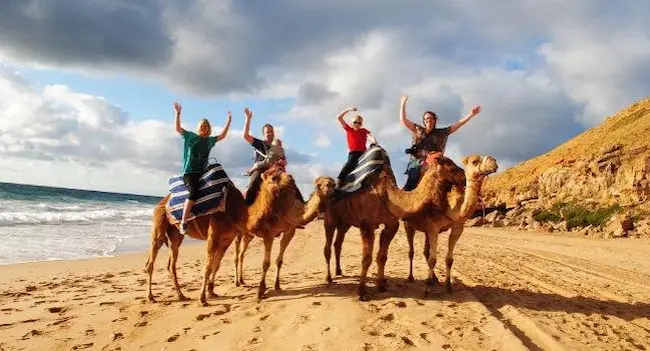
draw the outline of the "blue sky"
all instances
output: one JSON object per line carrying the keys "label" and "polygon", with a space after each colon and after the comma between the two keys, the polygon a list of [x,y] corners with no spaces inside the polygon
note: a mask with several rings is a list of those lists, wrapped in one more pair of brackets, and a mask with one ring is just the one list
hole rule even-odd
{"label": "blue sky", "polygon": [[290,151],[290,169],[306,192],[317,175],[336,175],[347,155],[344,136],[335,115],[349,106],[358,106],[367,126],[389,151],[400,184],[405,164],[404,149],[409,146],[410,134],[398,121],[400,94],[409,93],[408,117],[417,122],[425,110],[435,110],[441,117],[441,127],[456,122],[475,105],[481,105],[484,111],[451,137],[446,154],[457,161],[467,154],[490,154],[499,160],[501,170],[542,153],[602,121],[606,117],[648,95],[650,88],[650,26],[641,14],[650,13],[650,4],[640,0],[626,1],[612,11],[607,0],[577,0],[569,3],[505,0],[497,3],[463,0],[454,2],[404,1],[398,5],[364,0],[332,3],[280,1],[270,4],[198,0],[182,2],[103,0],[79,4],[54,4],[41,0],[0,4],[0,181],[160,195],[166,193],[166,180],[177,171],[180,158],[180,140],[173,130],[173,101],[182,102],[185,127],[193,129],[198,119],[206,115],[217,127],[223,125],[227,110],[233,111],[233,133],[213,151],[240,187],[247,181],[239,175],[250,163],[253,151],[241,139],[244,106],[255,110],[252,131],[257,135],[263,122],[273,123]]}

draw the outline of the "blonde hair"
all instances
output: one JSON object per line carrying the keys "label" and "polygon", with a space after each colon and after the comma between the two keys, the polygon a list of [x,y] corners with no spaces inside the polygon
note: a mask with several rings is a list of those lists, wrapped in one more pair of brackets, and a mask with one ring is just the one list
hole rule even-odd
{"label": "blonde hair", "polygon": [[197,126],[199,128],[204,123],[206,124],[208,128],[208,132],[207,135],[211,135],[212,133],[211,125],[208,119],[204,118],[202,118],[199,122]]}

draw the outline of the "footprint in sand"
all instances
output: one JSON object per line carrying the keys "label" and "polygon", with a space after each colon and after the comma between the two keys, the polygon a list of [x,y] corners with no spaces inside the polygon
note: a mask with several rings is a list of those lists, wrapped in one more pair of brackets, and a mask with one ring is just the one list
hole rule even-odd
{"label": "footprint in sand", "polygon": [[63,307],[51,307],[46,309],[51,313],[61,313],[66,311],[67,310]]}
{"label": "footprint in sand", "polygon": [[89,329],[85,331],[86,336],[93,336],[95,335],[95,331],[93,329]]}
{"label": "footprint in sand", "polygon": [[404,336],[400,338],[402,339],[402,341],[408,345],[411,346],[415,346],[414,342],[409,338],[405,336]]}
{"label": "footprint in sand", "polygon": [[148,322],[146,321],[141,321],[143,322],[139,322],[134,325],[134,327],[142,327],[148,325]]}
{"label": "footprint in sand", "polygon": [[165,341],[169,342],[173,342],[177,340],[180,336],[181,335],[176,334],[171,336]]}
{"label": "footprint in sand", "polygon": [[124,334],[120,332],[113,332],[112,339],[112,341],[116,341],[124,338]]}
{"label": "footprint in sand", "polygon": [[81,344],[73,346],[72,349],[75,350],[86,349],[91,347],[95,344],[93,343],[88,343],[86,344]]}
{"label": "footprint in sand", "polygon": [[[42,335],[42,332],[34,329],[30,331],[29,332],[22,336],[22,340],[26,340],[34,336],[37,336]],[[1,351],[1,347],[0,349]]]}
{"label": "footprint in sand", "polygon": [[388,314],[381,317],[380,316],[380,320],[389,322],[394,320],[395,318],[393,314],[391,313]]}

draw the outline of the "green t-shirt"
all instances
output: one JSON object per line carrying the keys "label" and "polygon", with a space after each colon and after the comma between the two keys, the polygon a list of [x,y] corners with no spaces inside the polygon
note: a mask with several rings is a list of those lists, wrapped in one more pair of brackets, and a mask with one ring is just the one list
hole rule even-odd
{"label": "green t-shirt", "polygon": [[199,173],[203,173],[207,167],[208,156],[210,151],[218,141],[218,136],[210,136],[206,138],[202,138],[195,133],[183,129],[182,137],[184,142],[183,145],[182,174]]}

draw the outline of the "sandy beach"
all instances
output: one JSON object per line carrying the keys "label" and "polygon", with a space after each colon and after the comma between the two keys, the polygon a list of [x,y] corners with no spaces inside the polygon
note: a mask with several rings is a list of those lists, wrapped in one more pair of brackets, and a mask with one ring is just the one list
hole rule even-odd
{"label": "sandy beach", "polygon": [[[380,350],[543,350],[650,349],[650,240],[595,240],[576,237],[492,229],[467,229],[457,245],[453,274],[455,291],[448,295],[440,284],[433,296],[423,297],[426,263],[422,255],[422,233],[416,237],[415,283],[408,283],[408,252],[405,233],[401,229],[391,246],[386,272],[389,280],[389,292],[377,293],[371,284],[371,302],[361,302],[355,297],[361,252],[358,230],[353,228],[348,234],[343,249],[343,277],[336,277],[333,285],[325,284],[322,222],[317,221],[297,233],[286,254],[282,274],[283,291],[269,290],[267,299],[257,302],[256,291],[261,269],[261,239],[253,240],[245,264],[246,287],[235,287],[232,245],[218,273],[216,290],[222,297],[210,300],[210,307],[200,307],[197,301],[205,247],[199,242],[182,246],[179,262],[179,278],[185,292],[193,301],[177,301],[166,267],[167,251],[163,248],[156,263],[154,292],[159,302],[151,303],[146,300],[145,252],[109,258],[17,264],[0,267],[0,350]],[[440,239],[438,277],[443,280],[447,234]],[[269,272],[268,286],[273,287],[274,262]]]}

